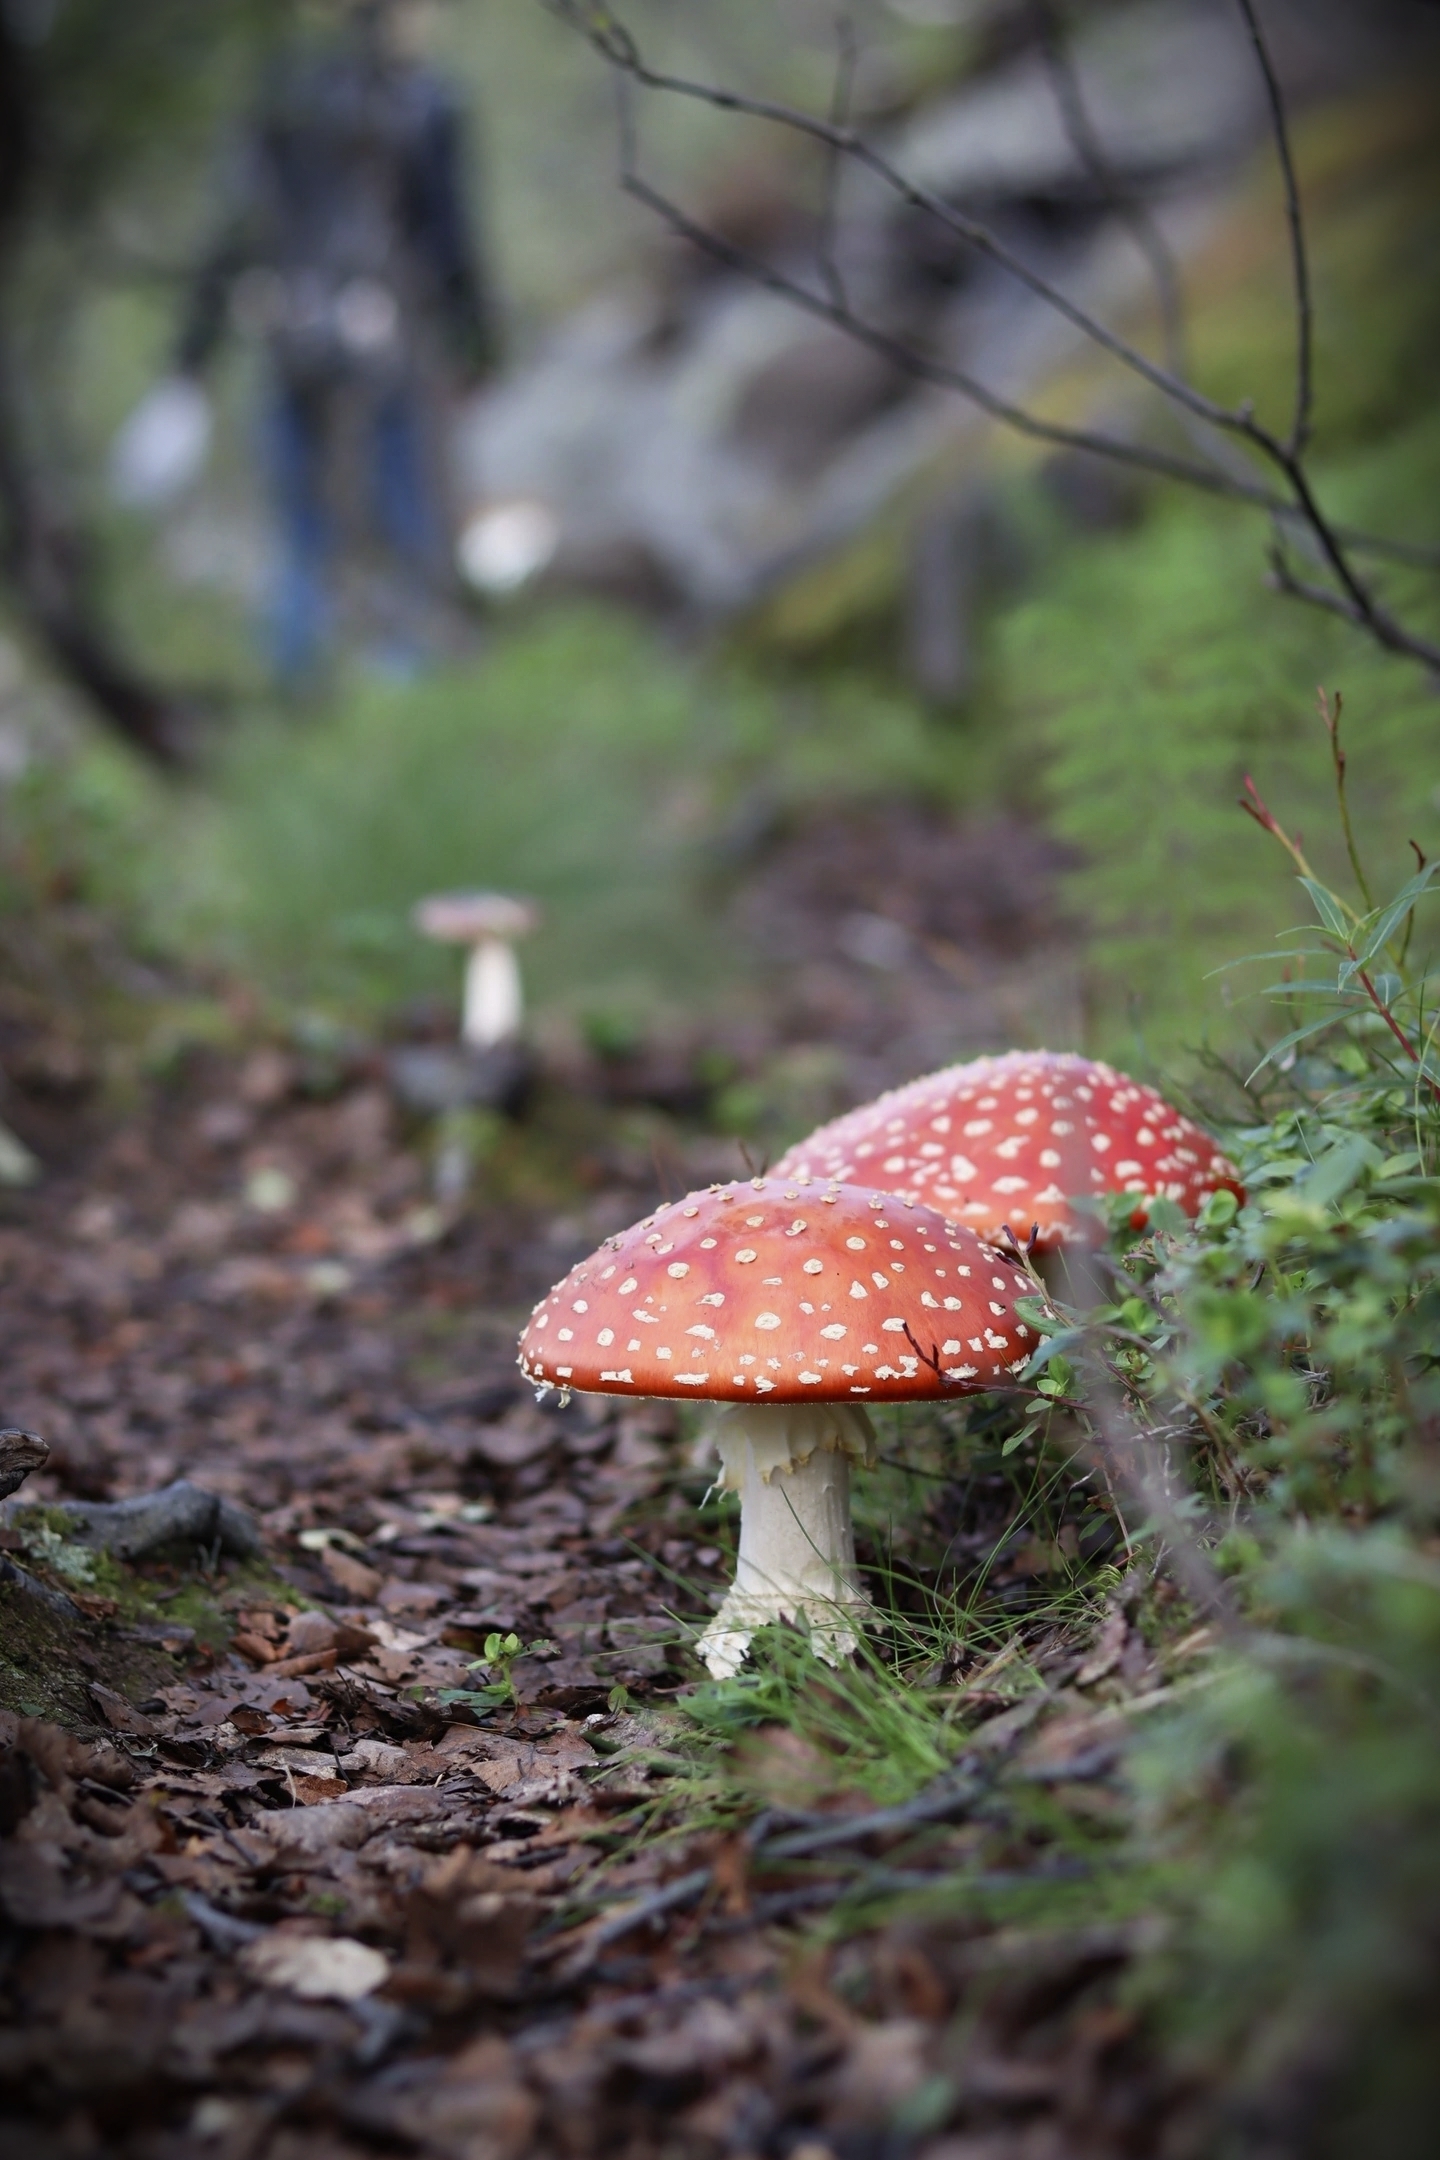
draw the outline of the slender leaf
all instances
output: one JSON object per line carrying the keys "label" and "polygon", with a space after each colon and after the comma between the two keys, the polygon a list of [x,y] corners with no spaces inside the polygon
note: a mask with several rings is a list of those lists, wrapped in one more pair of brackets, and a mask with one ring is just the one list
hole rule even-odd
{"label": "slender leaf", "polygon": [[1427,891],[1440,868],[1440,863],[1431,863],[1411,878],[1390,903],[1362,924],[1357,944],[1357,957],[1364,965],[1386,944],[1420,897]]}
{"label": "slender leaf", "polygon": [[1299,881],[1314,903],[1323,926],[1335,935],[1349,941],[1352,918],[1334,894],[1316,880],[1302,876]]}
{"label": "slender leaf", "polygon": [[1297,1189],[1308,1203],[1323,1207],[1333,1204],[1351,1188],[1366,1168],[1376,1168],[1383,1159],[1373,1144],[1361,1135],[1344,1138],[1325,1152],[1303,1178],[1297,1181]]}
{"label": "slender leaf", "polygon": [[[1204,979],[1209,980],[1238,968],[1268,960],[1292,960],[1298,958],[1316,958],[1334,962],[1336,955],[1332,946],[1286,947],[1254,952],[1229,961],[1206,972]],[[1299,935],[1304,933],[1298,929],[1293,933],[1281,933]]]}
{"label": "slender leaf", "polygon": [[1032,1355],[1019,1377],[1022,1381],[1033,1379],[1048,1365],[1052,1358],[1063,1354],[1084,1340],[1085,1330],[1076,1328],[1069,1328],[1047,1338]]}
{"label": "slender leaf", "polygon": [[1339,981],[1337,972],[1336,980],[1323,980],[1317,977],[1288,981],[1282,981],[1268,985],[1253,994],[1258,997],[1278,998],[1311,995],[1323,995],[1333,997],[1345,994]]}
{"label": "slender leaf", "polygon": [[1288,1049],[1308,1038],[1339,1024],[1346,1015],[1334,1012],[1290,1032],[1271,1047],[1253,1069],[1247,1079],[1247,1085],[1268,1065],[1274,1063]]}

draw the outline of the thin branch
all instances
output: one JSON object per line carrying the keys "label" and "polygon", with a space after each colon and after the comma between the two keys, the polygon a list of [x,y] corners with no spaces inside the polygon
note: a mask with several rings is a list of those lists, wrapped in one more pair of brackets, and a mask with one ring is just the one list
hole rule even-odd
{"label": "thin branch", "polygon": [[756,284],[792,301],[797,308],[833,325],[917,379],[960,393],[989,417],[1034,440],[1110,458],[1226,498],[1243,500],[1276,516],[1297,515],[1295,507],[1257,482],[1250,486],[1217,469],[1160,450],[1096,432],[1049,422],[1004,398],[961,369],[927,355],[800,283],[797,279],[702,226],[635,171],[622,169],[620,177],[624,191],[658,215],[674,232]]}
{"label": "thin branch", "polygon": [[1292,457],[1305,451],[1311,432],[1313,396],[1313,310],[1302,212],[1283,96],[1252,0],[1237,0],[1265,86],[1277,154],[1283,176],[1295,295],[1297,348],[1294,412],[1286,446]]}
{"label": "thin branch", "polygon": [[[842,157],[838,147],[831,145],[826,160],[819,233],[816,245],[816,262],[831,300],[841,309],[849,309],[848,294],[835,252],[838,202]],[[837,62],[829,119],[833,127],[843,130],[848,124],[858,52],[858,42],[852,17],[841,11],[836,20]]]}
{"label": "thin branch", "polygon": [[1156,289],[1167,365],[1174,375],[1185,376],[1187,368],[1182,292],[1177,264],[1157,224],[1111,165],[1087,108],[1075,63],[1053,0],[1029,0],[1054,100],[1073,150],[1125,226],[1149,268]]}
{"label": "thin branch", "polygon": [[1348,801],[1347,778],[1348,759],[1340,740],[1340,725],[1343,708],[1342,693],[1337,690],[1331,700],[1322,687],[1318,692],[1318,706],[1330,745],[1339,811],[1351,869],[1367,910],[1373,912],[1375,904],[1359,853]]}
{"label": "thin branch", "polygon": [[1371,634],[1388,649],[1419,660],[1433,668],[1440,668],[1440,645],[1404,628],[1373,607],[1363,607],[1347,594],[1295,576],[1278,547],[1270,551],[1270,582],[1273,589],[1338,617]]}
{"label": "thin branch", "polygon": [[1354,552],[1371,554],[1410,566],[1428,570],[1440,569],[1440,548],[1421,543],[1404,541],[1385,536],[1370,534],[1360,529],[1336,523],[1331,529],[1342,544]]}
{"label": "thin branch", "polygon": [[[1161,1540],[1161,1561],[1196,1610],[1205,1614],[1234,1645],[1246,1632],[1231,1587],[1173,1501],[1167,1483],[1157,1466],[1163,1459],[1154,1434],[1138,1431],[1123,1401],[1121,1389],[1101,1354],[1086,1362],[1082,1386],[1083,1413],[1094,1437],[1094,1460],[1119,1492],[1141,1511]],[[1095,1257],[1081,1250],[1073,1263],[1090,1310],[1108,1300]]]}
{"label": "thin branch", "polygon": [[[1423,1072],[1423,1060],[1396,1019],[1388,1004],[1382,999],[1367,969],[1357,965],[1356,978],[1361,984],[1373,1008],[1384,1022],[1405,1055],[1418,1070]],[[1436,1101],[1440,1104],[1440,1083],[1427,1075],[1427,1082]],[[1355,958],[1352,946],[1349,957]]]}
{"label": "thin branch", "polygon": [[606,12],[599,22],[593,12],[580,13],[583,0],[544,0],[544,4],[580,29],[601,54],[641,86],[759,120],[805,136],[850,158],[867,170],[908,207],[923,212],[983,256],[997,264],[1128,369],[1198,417],[1259,444],[1265,434],[1247,408],[1232,410],[1205,396],[1081,308],[991,229],[908,177],[849,124],[841,126],[783,103],[656,70],[645,63],[633,38]]}
{"label": "thin branch", "polygon": [[94,551],[88,536],[44,483],[25,442],[18,395],[8,354],[0,346],[0,572],[58,671],[85,695],[98,715],[135,749],[159,765],[175,768],[192,761],[204,716],[203,699],[164,687],[133,663],[115,640],[95,598]]}
{"label": "thin branch", "polygon": [[1440,645],[1407,630],[1383,609],[1349,562],[1339,538],[1320,507],[1298,451],[1281,446],[1267,431],[1258,431],[1254,439],[1259,443],[1263,434],[1267,450],[1289,482],[1304,523],[1314,537],[1339,584],[1356,609],[1358,620],[1384,648],[1409,655],[1433,667],[1440,666]]}
{"label": "thin branch", "polygon": [[876,1835],[893,1835],[921,1826],[949,1821],[966,1813],[986,1789],[986,1781],[974,1773],[973,1763],[944,1772],[909,1803],[829,1822],[816,1829],[808,1829],[765,1841],[755,1846],[755,1858],[761,1861],[793,1860],[815,1856]]}

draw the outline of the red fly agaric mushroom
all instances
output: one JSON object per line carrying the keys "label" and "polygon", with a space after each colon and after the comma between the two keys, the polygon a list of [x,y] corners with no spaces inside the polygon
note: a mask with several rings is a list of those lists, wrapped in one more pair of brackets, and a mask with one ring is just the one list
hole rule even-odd
{"label": "red fly agaric mushroom", "polygon": [[695,1192],[606,1242],[539,1302],[520,1340],[520,1367],[537,1387],[721,1403],[713,1430],[721,1461],[719,1484],[742,1497],[737,1580],[700,1639],[700,1654],[717,1677],[738,1671],[756,1627],[783,1617],[808,1620],[814,1647],[832,1662],[852,1649],[866,1602],[856,1572],[849,1499],[849,1462],[874,1463],[869,1403],[932,1400],[1014,1384],[1037,1339],[1015,1312],[1016,1299],[1035,1292],[1030,1278],[929,1207],[846,1185],[800,1187],[772,1177]]}
{"label": "red fly agaric mushroom", "polygon": [[925,1076],[831,1122],[783,1154],[770,1174],[805,1187],[810,1180],[864,1180],[904,1198],[933,1205],[989,1238],[1010,1227],[1021,1240],[1033,1227],[1040,1252],[1089,1236],[1089,1225],[1072,1200],[1117,1191],[1136,1194],[1135,1227],[1143,1227],[1148,1199],[1164,1195],[1194,1216],[1210,1192],[1223,1187],[1244,1198],[1236,1171],[1207,1134],[1153,1090],[1102,1063],[1073,1054],[1036,1051],[987,1057]]}
{"label": "red fly agaric mushroom", "polygon": [[464,1042],[484,1050],[518,1033],[523,1009],[520,973],[513,949],[513,941],[535,929],[540,916],[532,903],[499,893],[478,891],[441,894],[419,903],[414,912],[415,927],[434,940],[469,946],[461,1031]]}

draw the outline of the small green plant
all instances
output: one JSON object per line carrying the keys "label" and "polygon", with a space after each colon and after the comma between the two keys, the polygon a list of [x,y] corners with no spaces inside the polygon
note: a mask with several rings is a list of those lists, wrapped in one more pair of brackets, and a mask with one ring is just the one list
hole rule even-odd
{"label": "small green plant", "polygon": [[[481,1713],[511,1707],[517,1700],[513,1674],[514,1663],[527,1649],[514,1632],[502,1634],[497,1631],[486,1635],[482,1657],[472,1662],[467,1670],[486,1673],[486,1683],[478,1688],[454,1688],[440,1691],[439,1699],[442,1704],[464,1706]],[[545,1646],[537,1642],[528,1646],[531,1654]]]}

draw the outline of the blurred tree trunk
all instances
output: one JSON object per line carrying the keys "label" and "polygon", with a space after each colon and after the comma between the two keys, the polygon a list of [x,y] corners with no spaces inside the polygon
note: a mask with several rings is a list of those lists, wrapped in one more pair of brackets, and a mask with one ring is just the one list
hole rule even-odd
{"label": "blurred tree trunk", "polygon": [[150,680],[118,648],[95,598],[92,573],[94,549],[27,448],[20,387],[15,376],[7,332],[15,263],[21,245],[43,118],[33,69],[10,12],[0,6],[0,576],[8,584],[25,617],[60,672],[79,689],[102,720],[150,759],[170,766],[183,762],[196,717],[190,702]]}

